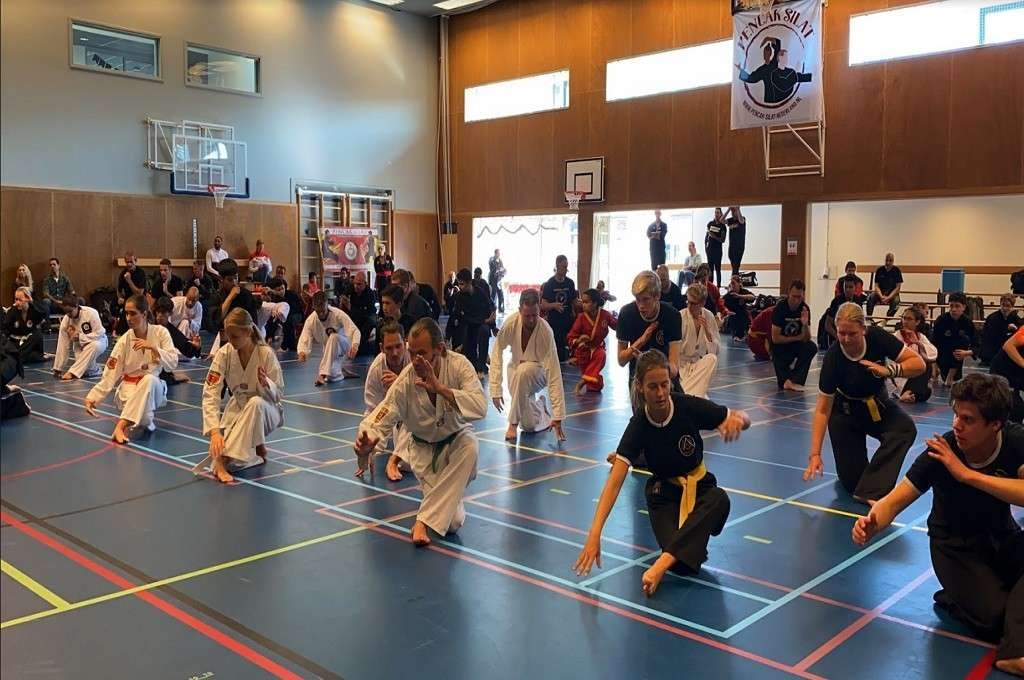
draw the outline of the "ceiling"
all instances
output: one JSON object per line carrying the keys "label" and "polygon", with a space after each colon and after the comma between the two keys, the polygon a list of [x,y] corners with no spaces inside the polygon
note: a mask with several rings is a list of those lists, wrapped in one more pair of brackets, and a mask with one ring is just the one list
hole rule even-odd
{"label": "ceiling", "polygon": [[[479,9],[498,1],[499,0],[478,0],[458,9],[446,11],[435,7],[435,3],[443,2],[441,0],[405,0],[401,3],[388,8],[394,10],[429,17],[435,16],[443,14],[451,15],[463,13]],[[367,4],[380,4],[370,0],[366,0]]]}

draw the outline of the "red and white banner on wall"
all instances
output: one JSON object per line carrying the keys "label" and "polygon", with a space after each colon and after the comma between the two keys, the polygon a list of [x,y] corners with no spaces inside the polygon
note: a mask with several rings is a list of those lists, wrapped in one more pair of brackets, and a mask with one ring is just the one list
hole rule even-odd
{"label": "red and white banner on wall", "polygon": [[352,272],[359,270],[372,270],[374,230],[364,228],[341,228],[329,227],[320,229],[320,237],[324,274],[340,271],[343,267]]}
{"label": "red and white banner on wall", "polygon": [[822,83],[821,0],[776,0],[770,9],[762,10],[758,3],[747,0],[732,0],[733,16],[733,69],[731,117],[731,129],[738,129],[821,121],[823,110]]}

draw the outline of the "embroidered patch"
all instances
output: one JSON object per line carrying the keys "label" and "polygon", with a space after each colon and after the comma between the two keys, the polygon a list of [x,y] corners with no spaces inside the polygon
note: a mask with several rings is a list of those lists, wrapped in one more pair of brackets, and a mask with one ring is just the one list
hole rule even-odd
{"label": "embroidered patch", "polygon": [[379,409],[376,414],[373,421],[373,425],[379,424],[383,419],[389,415],[390,411],[388,408],[384,407]]}
{"label": "embroidered patch", "polygon": [[27,326],[28,328],[32,328],[33,326],[33,321],[29,320],[27,322]]}
{"label": "embroidered patch", "polygon": [[656,345],[664,347],[666,343],[665,342],[665,336],[663,331],[659,330],[655,336],[655,341]]}
{"label": "embroidered patch", "polygon": [[87,334],[91,333],[92,329],[90,322],[85,322],[81,325],[80,330],[81,332]]}
{"label": "embroidered patch", "polygon": [[690,435],[683,435],[678,442],[678,448],[680,452],[684,457],[688,457],[694,454],[696,448],[694,438]]}
{"label": "embroidered patch", "polygon": [[114,357],[110,357],[106,363],[106,367],[111,370],[115,370],[117,365],[117,359]]}
{"label": "embroidered patch", "polygon": [[215,386],[219,383],[221,378],[221,374],[215,371],[210,370],[208,373],[206,380],[206,384],[211,386]]}

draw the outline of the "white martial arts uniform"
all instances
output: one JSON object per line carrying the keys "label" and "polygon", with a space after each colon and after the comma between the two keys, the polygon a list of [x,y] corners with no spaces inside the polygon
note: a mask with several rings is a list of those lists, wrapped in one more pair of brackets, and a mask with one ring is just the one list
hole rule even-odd
{"label": "white martial arts uniform", "polygon": [[327,376],[328,380],[343,380],[343,367],[348,353],[352,347],[358,348],[361,340],[360,331],[345,312],[333,306],[328,306],[327,319],[322,323],[314,310],[307,318],[297,344],[297,353],[309,355],[313,342],[324,345],[324,352],[317,374]]}
{"label": "white martial arts uniform", "polygon": [[177,327],[180,332],[187,338],[191,339],[193,335],[198,334],[201,330],[203,315],[203,308],[201,303],[197,300],[193,307],[189,308],[186,303],[186,296],[177,296],[172,299],[174,307],[168,319],[171,324]]}
{"label": "white martial arts uniform", "polygon": [[159,359],[154,360],[151,350],[134,350],[133,345],[136,339],[134,331],[130,330],[119,338],[109,356],[100,382],[92,388],[86,399],[99,405],[117,384],[116,397],[123,407],[120,417],[134,425],[153,431],[153,416],[155,409],[166,404],[167,384],[158,377],[162,369],[172,373],[178,364],[178,355],[168,331],[160,325],[149,324],[146,341],[157,348]]}
{"label": "white martial arts uniform", "polygon": [[[364,415],[368,414],[382,402],[388,390],[383,384],[382,377],[385,370],[390,370],[387,366],[385,354],[381,351],[371,364],[366,376],[364,390],[364,400],[366,407]],[[397,423],[395,427],[396,431],[393,435],[395,441],[393,453],[405,462],[408,456],[406,450],[410,436],[407,430]],[[411,363],[411,358],[407,350],[402,356],[398,375]],[[396,383],[392,382],[392,387]]]}
{"label": "white martial arts uniform", "polygon": [[[562,421],[565,417],[565,406],[563,384],[553,332],[549,324],[541,317],[524,350],[521,342],[523,326],[520,314],[516,312],[507,317],[499,332],[491,352],[489,378],[491,398],[502,397],[502,365],[504,348],[511,348],[511,359],[508,365],[510,403],[508,409],[508,422],[527,432],[533,432],[548,429],[552,420]],[[551,403],[551,414],[544,408],[538,394],[545,386],[548,390]]]}
{"label": "white martial arts uniform", "polygon": [[[256,446],[265,444],[266,436],[283,424],[283,375],[274,350],[264,344],[257,345],[247,366],[243,367],[237,352],[229,342],[222,346],[214,357],[203,388],[203,434],[208,437],[215,428],[221,428],[224,439],[223,455],[229,459],[232,469],[242,469],[262,462],[256,453]],[[220,412],[222,388],[225,383],[230,393],[226,407]],[[268,387],[264,387],[259,381],[258,370],[261,366],[267,372]]]}
{"label": "white martial arts uniform", "polygon": [[258,317],[255,321],[257,327],[262,336],[266,339],[266,325],[272,318],[282,323],[285,322],[290,312],[290,305],[285,301],[278,302],[264,301],[259,304]]}
{"label": "white martial arts uniform", "polygon": [[438,369],[438,381],[453,391],[457,409],[438,394],[433,405],[426,389],[415,384],[416,374],[413,365],[407,366],[389,389],[384,399],[360,424],[359,433],[366,433],[381,443],[385,442],[399,421],[410,434],[407,461],[422,487],[423,498],[416,518],[441,535],[457,531],[466,518],[462,499],[468,483],[475,477],[478,454],[478,442],[469,422],[486,416],[487,401],[481,384],[471,363],[463,355],[448,351],[435,358]]}
{"label": "white martial arts uniform", "polygon": [[[904,342],[904,346],[912,349],[919,354],[924,361],[928,364],[937,360],[938,354],[938,350],[923,333],[917,333],[922,346],[910,345],[905,343],[900,330],[893,330],[892,333],[900,342]],[[898,377],[892,379],[895,389],[893,395],[897,398],[903,393],[908,379],[904,377]]]}
{"label": "white martial arts uniform", "polygon": [[702,330],[698,331],[693,317],[686,307],[680,313],[682,321],[682,338],[679,356],[680,370],[680,382],[684,392],[689,395],[706,398],[709,385],[717,365],[719,348],[718,327],[714,314],[706,308],[700,309],[711,335],[711,340],[707,340],[707,334]]}
{"label": "white martial arts uniform", "polygon": [[[68,372],[77,378],[91,377],[98,374],[101,369],[96,360],[107,350],[108,342],[106,331],[96,310],[86,306],[80,306],[78,318],[73,320],[67,314],[62,318],[59,331],[55,359],[53,367],[54,371],[62,372],[69,358],[73,354],[75,360]],[[68,331],[72,328],[78,329],[78,336],[74,341],[69,337]]]}

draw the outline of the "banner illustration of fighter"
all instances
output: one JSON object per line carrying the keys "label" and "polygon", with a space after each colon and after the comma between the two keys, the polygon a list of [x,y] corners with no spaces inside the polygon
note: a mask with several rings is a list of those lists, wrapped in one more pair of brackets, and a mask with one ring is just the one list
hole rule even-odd
{"label": "banner illustration of fighter", "polygon": [[347,268],[351,272],[362,270],[367,271],[372,270],[374,231],[366,228],[349,228],[328,227],[320,229],[321,256],[325,275],[329,273],[337,273],[343,268]]}
{"label": "banner illustration of fighter", "polygon": [[822,116],[822,100],[821,0],[777,0],[770,9],[762,12],[757,2],[749,0],[733,0],[733,67],[731,119],[731,129],[738,129],[820,121]]}

